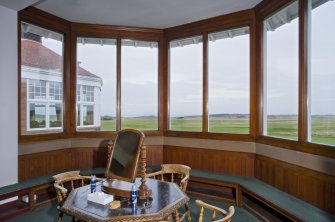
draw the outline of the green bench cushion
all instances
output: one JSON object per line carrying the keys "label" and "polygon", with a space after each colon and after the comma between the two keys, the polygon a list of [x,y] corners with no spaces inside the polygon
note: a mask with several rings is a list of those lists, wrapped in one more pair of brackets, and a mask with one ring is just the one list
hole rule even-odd
{"label": "green bench cushion", "polygon": [[46,175],[48,176],[43,176],[32,179],[27,180],[14,184],[5,186],[0,188],[0,195],[8,194],[9,193],[16,192],[21,190],[28,189],[32,187],[39,186],[39,185],[49,183],[53,181],[52,176],[53,175]]}
{"label": "green bench cushion", "polygon": [[310,204],[287,193],[280,190],[257,179],[252,178],[245,180],[240,184],[244,187],[263,198],[284,210],[291,214],[296,216],[304,221],[319,221],[328,222],[335,221],[335,216],[332,215]]}
{"label": "green bench cushion", "polygon": [[319,221],[328,222],[335,222],[335,216],[334,216],[295,197],[274,187],[259,180],[254,178],[250,178],[239,176],[235,176],[227,174],[221,173],[217,173],[201,170],[192,169],[190,175],[194,177],[199,177],[207,179],[228,182],[237,183],[241,185],[245,188],[266,200],[270,202],[291,214],[296,216],[304,221],[310,221],[315,222]]}
{"label": "green bench cushion", "polygon": [[[15,184],[9,185],[2,187],[0,187],[0,195],[3,195],[27,189],[44,184],[51,183],[53,182],[52,176],[63,172],[57,172],[59,173],[55,173],[44,176],[41,176],[36,178],[23,181]],[[104,175],[105,173],[106,168],[94,168],[92,169],[78,169],[76,170],[80,170],[80,174],[83,175]],[[147,166],[147,171],[149,172],[156,171],[160,169],[160,166]]]}
{"label": "green bench cushion", "polygon": [[211,172],[202,170],[192,169],[190,173],[190,176],[193,177],[198,177],[213,180],[228,182],[239,184],[243,181],[247,179],[246,177],[236,176],[230,175],[228,174]]}

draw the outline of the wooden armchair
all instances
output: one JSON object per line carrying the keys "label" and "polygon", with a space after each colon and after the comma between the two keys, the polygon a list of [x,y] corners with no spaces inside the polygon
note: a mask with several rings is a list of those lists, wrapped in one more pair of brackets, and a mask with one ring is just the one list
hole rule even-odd
{"label": "wooden armchair", "polygon": [[[180,164],[162,164],[161,166],[161,170],[156,172],[150,173],[146,175],[147,178],[151,178],[163,181],[178,183],[182,191],[186,193],[187,186],[189,177],[189,175],[191,168],[188,166]],[[182,215],[177,209],[174,216],[176,221],[182,221],[187,217],[187,221],[191,221],[191,217],[190,210],[188,203],[183,207],[185,207],[185,211]]]}
{"label": "wooden armchair", "polygon": [[[200,200],[196,200],[196,204],[201,207],[200,212],[199,218],[199,222],[202,222],[203,220],[204,213],[204,209],[208,209],[208,210],[212,211],[212,221],[215,222],[231,222],[232,216],[234,215],[235,211],[235,210],[234,206],[230,206],[228,210],[228,212],[225,210],[220,208],[206,203]],[[216,220],[217,214],[221,214],[223,218]]]}
{"label": "wooden armchair", "polygon": [[[80,187],[86,185],[90,183],[91,177],[89,176],[82,176],[78,173],[81,171],[68,171],[70,172],[65,172],[60,174],[54,175],[53,178],[55,182],[54,187],[56,191],[56,195],[58,203],[57,210],[58,208],[58,222],[62,221],[63,213],[60,209],[67,197],[71,190],[76,189],[74,188]],[[96,181],[100,181],[103,179],[97,178]]]}

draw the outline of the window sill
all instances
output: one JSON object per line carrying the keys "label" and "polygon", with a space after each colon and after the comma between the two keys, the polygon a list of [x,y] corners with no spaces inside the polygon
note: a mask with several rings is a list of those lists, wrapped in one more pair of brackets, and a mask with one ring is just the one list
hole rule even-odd
{"label": "window sill", "polygon": [[180,131],[166,131],[165,133],[164,131],[164,136],[171,137],[177,137],[192,138],[205,139],[224,140],[240,141],[253,142],[254,140],[254,138],[249,134],[236,134],[222,133],[202,132],[198,132]]}
{"label": "window sill", "polygon": [[256,140],[257,143],[280,147],[283,148],[312,154],[331,158],[335,158],[335,148],[334,146],[319,144],[301,141],[296,141],[285,139],[266,136],[259,136]]}

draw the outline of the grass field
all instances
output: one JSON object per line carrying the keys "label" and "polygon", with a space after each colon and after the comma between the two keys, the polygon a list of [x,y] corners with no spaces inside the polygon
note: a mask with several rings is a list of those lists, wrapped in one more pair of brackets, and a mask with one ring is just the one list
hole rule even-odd
{"label": "grass field", "polygon": [[[268,119],[268,135],[270,136],[288,139],[297,140],[298,135],[297,122],[297,116],[270,116]],[[335,116],[312,116],[312,142],[318,143],[335,145]],[[213,117],[209,118],[209,131],[212,132],[224,133],[243,134],[249,134],[249,118],[239,118]],[[199,117],[187,117],[183,118],[171,118],[171,130],[180,131],[189,131],[202,132],[202,119]],[[142,130],[158,130],[158,123],[156,119],[152,118],[124,118],[122,121],[122,128],[134,128]],[[111,131],[115,130],[115,120],[102,120],[101,130],[106,131]]]}

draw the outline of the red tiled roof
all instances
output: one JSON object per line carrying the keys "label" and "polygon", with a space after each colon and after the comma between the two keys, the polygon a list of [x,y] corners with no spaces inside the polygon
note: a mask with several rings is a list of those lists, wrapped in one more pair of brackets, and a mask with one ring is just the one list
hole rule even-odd
{"label": "red tiled roof", "polygon": [[[41,44],[41,43],[25,39],[21,41],[21,65],[37,68],[48,70],[58,70],[58,71],[62,70],[62,57],[58,54]],[[79,75],[84,76],[99,78],[101,78],[84,69],[80,67],[79,68]]]}

